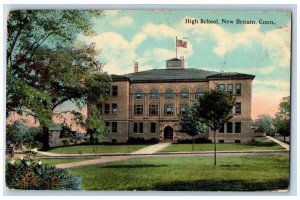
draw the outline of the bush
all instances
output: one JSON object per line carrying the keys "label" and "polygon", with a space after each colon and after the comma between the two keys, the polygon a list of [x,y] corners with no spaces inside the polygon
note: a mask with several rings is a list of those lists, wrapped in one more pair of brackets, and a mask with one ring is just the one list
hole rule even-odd
{"label": "bush", "polygon": [[143,138],[131,138],[133,137],[129,138],[127,141],[127,144],[154,144],[159,142],[160,141],[156,138],[152,138],[147,140]]}
{"label": "bush", "polygon": [[[212,143],[212,141],[210,139],[198,137],[199,138],[195,138],[194,141],[195,144],[200,143]],[[178,139],[177,142],[179,144],[192,144],[193,142],[193,140],[191,139]]]}
{"label": "bush", "polygon": [[29,153],[26,157],[22,159],[10,160],[6,165],[6,186],[10,188],[16,189],[29,190],[80,190],[81,180],[77,177],[69,176],[67,170],[55,168],[53,165],[43,164],[41,161],[34,159],[33,155]]}

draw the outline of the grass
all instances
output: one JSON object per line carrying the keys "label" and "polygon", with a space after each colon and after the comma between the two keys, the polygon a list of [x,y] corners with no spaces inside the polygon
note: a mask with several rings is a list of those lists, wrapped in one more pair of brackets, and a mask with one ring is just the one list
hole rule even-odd
{"label": "grass", "polygon": [[[130,153],[145,147],[149,145],[121,145],[117,144],[119,145],[97,145],[97,153]],[[55,148],[49,151],[50,152],[54,153],[69,154],[79,154],[94,153],[93,149],[93,145],[77,145],[75,146],[70,146]]]}
{"label": "grass", "polygon": [[221,157],[217,158],[217,166],[213,166],[213,158],[205,157],[157,158],[139,158],[123,161],[108,164],[76,168],[68,170],[71,175],[80,176],[82,179],[82,190],[139,190],[146,191],[150,190],[157,191],[255,191],[270,190],[288,188],[289,182],[289,158],[287,154],[280,156],[259,156],[237,157]]}
{"label": "grass", "polygon": [[[257,137],[253,143],[251,144],[217,144],[217,151],[225,151],[244,150],[280,150],[284,149],[284,148],[277,144],[264,137]],[[163,152],[183,152],[192,151],[192,144],[172,144],[166,148],[161,151]],[[212,143],[208,144],[195,144],[194,149],[194,151],[214,151],[214,145],[215,144]]]}

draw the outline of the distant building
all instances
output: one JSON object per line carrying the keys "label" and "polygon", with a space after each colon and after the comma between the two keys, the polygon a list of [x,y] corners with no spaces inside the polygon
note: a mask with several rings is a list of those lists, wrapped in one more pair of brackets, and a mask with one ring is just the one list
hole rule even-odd
{"label": "distant building", "polygon": [[[162,141],[174,141],[189,138],[187,134],[180,132],[181,128],[179,120],[180,114],[185,111],[185,106],[190,105],[199,96],[203,95],[203,92],[216,87],[230,93],[237,99],[233,111],[233,118],[228,122],[224,126],[216,135],[217,142],[222,143],[246,143],[252,141],[254,135],[254,131],[251,127],[251,97],[252,91],[251,86],[254,75],[235,73],[218,72],[189,68],[184,68],[184,59],[174,58],[166,61],[166,69],[156,69],[139,72],[139,67],[137,61],[134,65],[134,73],[122,75],[112,75],[112,86],[109,97],[106,101],[98,103],[96,112],[100,112],[108,129],[107,142],[125,143],[129,138],[142,138],[147,139],[156,138]],[[203,137],[213,139],[213,133],[210,129]],[[93,111],[89,108],[88,113]]]}

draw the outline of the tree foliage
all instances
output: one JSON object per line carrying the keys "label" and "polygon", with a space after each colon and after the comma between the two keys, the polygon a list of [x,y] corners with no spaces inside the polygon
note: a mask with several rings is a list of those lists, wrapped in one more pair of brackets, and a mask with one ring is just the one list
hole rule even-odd
{"label": "tree foliage", "polygon": [[107,131],[104,123],[99,112],[98,113],[96,108],[94,108],[93,111],[87,120],[87,133],[89,134],[91,142],[92,141],[94,145],[95,154],[96,153],[97,155],[97,143],[104,142],[105,135],[106,131]]}
{"label": "tree foliage", "polygon": [[193,143],[192,148],[193,151],[194,149],[194,139],[197,135],[205,133],[207,129],[207,126],[203,123],[201,123],[201,119],[197,117],[197,102],[196,102],[191,105],[185,108],[185,112],[180,116],[180,123],[182,127],[181,132],[187,133],[188,135],[192,136]]}
{"label": "tree foliage", "polygon": [[[52,118],[56,108],[60,105],[67,101],[71,101],[81,108],[85,104],[90,101],[94,101],[106,95],[109,90],[110,84],[110,76],[101,72],[102,65],[97,58],[99,52],[95,50],[95,44],[87,45],[78,42],[76,39],[79,34],[92,35],[93,17],[100,17],[102,12],[97,10],[17,10],[10,13],[7,25],[8,36],[7,45],[7,93],[6,110],[7,116],[12,112],[16,112],[20,114],[26,113],[36,117],[43,128],[44,134],[44,150],[49,148],[49,127],[52,122]],[[82,122],[82,117],[79,112],[70,111],[78,120]]]}
{"label": "tree foliage", "polygon": [[255,121],[255,130],[256,132],[265,133],[270,133],[274,131],[274,128],[272,124],[273,120],[271,116],[266,114],[261,114],[263,115],[259,115]]}
{"label": "tree foliage", "polygon": [[276,113],[275,118],[273,123],[275,128],[278,132],[284,136],[284,140],[285,140],[285,136],[289,136],[290,134],[290,113],[291,109],[290,102],[290,98],[289,96],[283,98],[279,105],[279,112]]}
{"label": "tree foliage", "polygon": [[197,110],[197,117],[201,119],[201,122],[205,124],[211,128],[214,132],[214,143],[215,149],[214,147],[215,154],[214,159],[214,163],[216,166],[216,138],[215,140],[216,131],[220,129],[223,125],[225,123],[232,118],[232,116],[231,111],[234,105],[235,101],[235,99],[229,94],[225,92],[221,91],[217,89],[212,89],[212,90],[204,92],[204,95],[202,96],[198,99]]}

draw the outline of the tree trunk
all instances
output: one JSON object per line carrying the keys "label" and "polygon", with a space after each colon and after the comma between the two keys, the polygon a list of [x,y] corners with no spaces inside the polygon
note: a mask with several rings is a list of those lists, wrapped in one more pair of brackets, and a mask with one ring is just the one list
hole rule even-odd
{"label": "tree trunk", "polygon": [[216,137],[215,139],[216,134],[216,130],[214,130],[214,166],[216,166]]}
{"label": "tree trunk", "polygon": [[96,157],[97,155],[97,140],[96,142]]}
{"label": "tree trunk", "polygon": [[43,131],[43,148],[41,148],[45,151],[48,151],[50,149],[49,142],[49,128],[44,126],[42,127]]}
{"label": "tree trunk", "polygon": [[194,135],[192,140],[193,142],[192,147],[192,151],[194,151]]}

